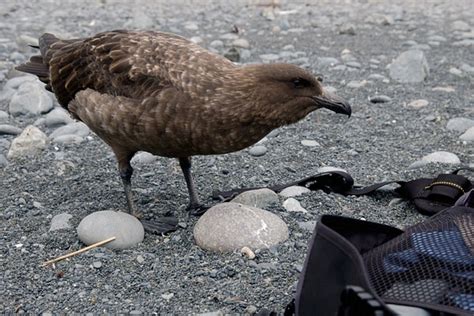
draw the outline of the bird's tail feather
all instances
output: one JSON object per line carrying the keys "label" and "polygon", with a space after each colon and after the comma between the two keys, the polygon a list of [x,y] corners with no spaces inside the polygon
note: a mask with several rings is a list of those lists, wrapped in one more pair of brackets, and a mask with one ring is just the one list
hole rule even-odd
{"label": "bird's tail feather", "polygon": [[52,44],[53,44],[60,40],[55,36],[48,33],[44,33],[39,39],[39,46],[31,46],[40,50],[41,55],[36,55],[31,57],[29,61],[16,67],[16,70],[35,75],[43,82],[46,83],[46,89],[51,91],[50,80],[50,75],[48,62],[50,57],[48,52]]}

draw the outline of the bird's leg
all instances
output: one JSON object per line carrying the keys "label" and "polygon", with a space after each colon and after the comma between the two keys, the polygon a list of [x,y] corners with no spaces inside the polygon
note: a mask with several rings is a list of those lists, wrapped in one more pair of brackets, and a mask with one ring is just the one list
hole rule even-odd
{"label": "bird's leg", "polygon": [[123,184],[127,202],[128,212],[139,219],[143,216],[142,212],[138,211],[133,200],[133,195],[131,185],[131,178],[133,173],[133,169],[131,165],[129,160],[125,161],[127,162],[121,163],[119,161],[119,171],[121,179]]}
{"label": "bird's leg", "polygon": [[130,163],[131,158],[133,157],[134,153],[129,153],[125,155],[120,155],[121,151],[114,150],[117,156],[120,176],[122,180],[126,197],[127,202],[128,212],[135,217],[140,220],[144,228],[148,232],[156,233],[158,234],[170,232],[176,230],[177,228],[178,221],[176,217],[164,217],[156,218],[152,220],[146,220],[142,219],[143,213],[138,210],[133,200],[133,196],[131,184],[131,178],[133,173],[133,169]]}
{"label": "bird's leg", "polygon": [[191,157],[184,157],[179,159],[180,166],[184,175],[189,195],[190,202],[187,209],[191,214],[196,215],[202,215],[208,208],[199,202],[199,200],[192,175],[191,168]]}

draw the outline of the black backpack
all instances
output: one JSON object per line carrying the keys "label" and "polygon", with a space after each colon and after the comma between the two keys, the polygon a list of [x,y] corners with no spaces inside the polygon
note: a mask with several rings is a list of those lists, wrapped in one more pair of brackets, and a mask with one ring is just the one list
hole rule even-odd
{"label": "black backpack", "polygon": [[[286,308],[285,315],[335,315],[339,316],[404,315],[422,316],[429,315],[474,315],[474,189],[469,179],[458,174],[461,169],[449,174],[442,174],[435,178],[425,178],[408,181],[389,181],[365,187],[354,187],[352,177],[344,172],[326,172],[299,181],[269,188],[277,192],[291,185],[300,185],[315,190],[321,190],[349,195],[366,195],[389,183],[397,183],[401,186],[394,192],[413,201],[420,213],[432,216],[427,220],[404,230],[381,224],[333,215],[323,215],[316,225],[300,277],[295,298]],[[216,199],[228,200],[247,188],[213,194]],[[263,310],[260,315],[275,313]]]}

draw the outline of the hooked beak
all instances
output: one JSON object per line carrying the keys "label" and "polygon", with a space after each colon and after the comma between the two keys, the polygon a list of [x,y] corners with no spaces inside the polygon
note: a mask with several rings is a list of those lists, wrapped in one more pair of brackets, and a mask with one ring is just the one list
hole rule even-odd
{"label": "hooked beak", "polygon": [[323,95],[311,97],[316,102],[318,106],[328,109],[337,113],[345,114],[350,117],[352,112],[351,107],[347,101],[340,97],[334,94],[328,92],[324,89]]}

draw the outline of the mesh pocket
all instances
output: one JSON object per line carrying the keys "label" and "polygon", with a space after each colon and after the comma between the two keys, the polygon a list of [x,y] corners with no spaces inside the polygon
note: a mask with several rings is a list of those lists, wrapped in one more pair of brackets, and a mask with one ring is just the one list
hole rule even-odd
{"label": "mesh pocket", "polygon": [[430,305],[442,310],[454,310],[468,312],[474,312],[474,214],[473,210],[460,212],[452,209],[436,216],[429,220],[409,228],[399,236],[363,255],[365,261],[372,286],[378,295],[387,301],[399,302],[403,301],[417,305]]}

